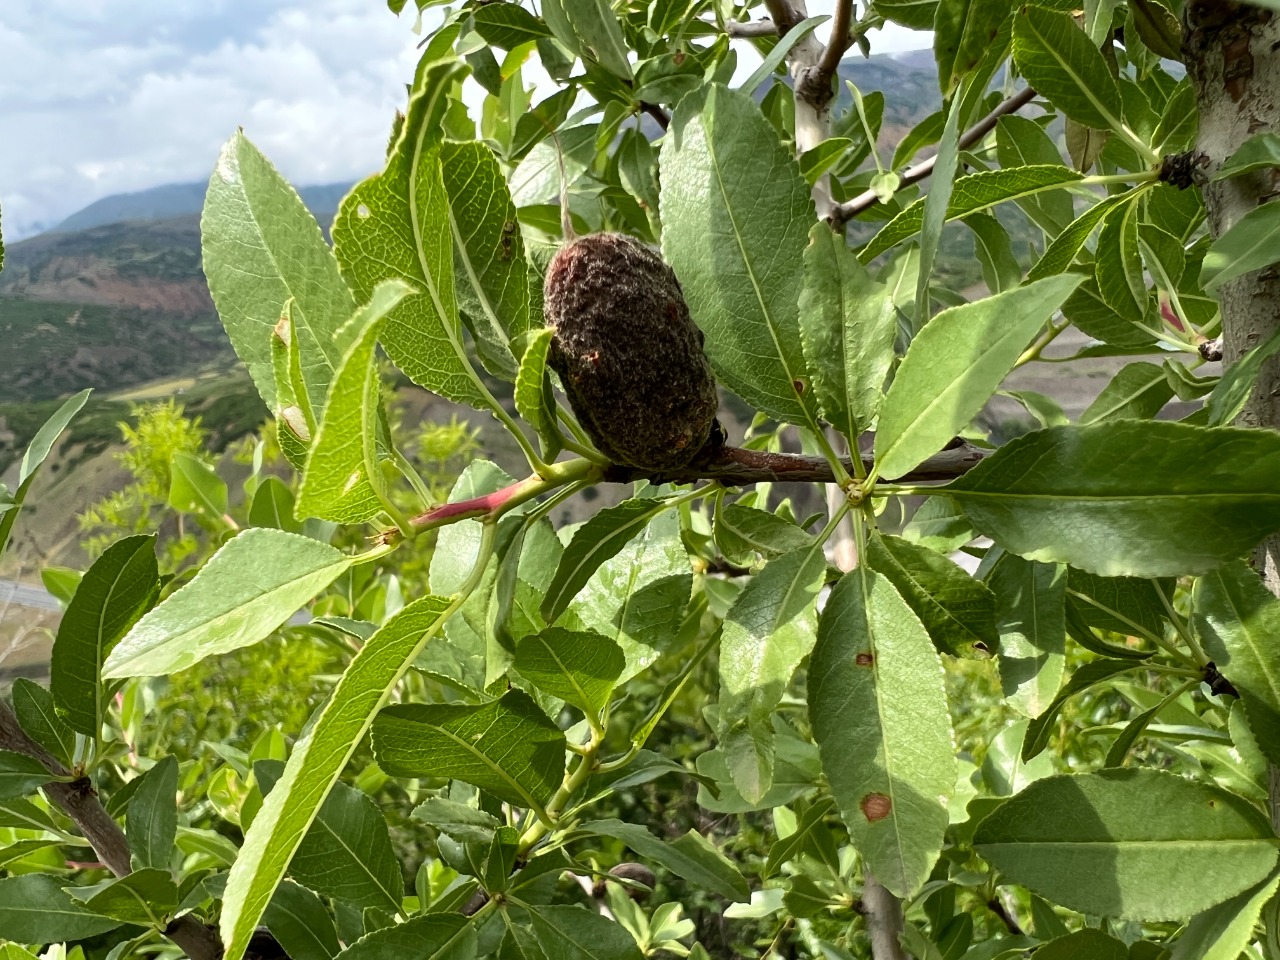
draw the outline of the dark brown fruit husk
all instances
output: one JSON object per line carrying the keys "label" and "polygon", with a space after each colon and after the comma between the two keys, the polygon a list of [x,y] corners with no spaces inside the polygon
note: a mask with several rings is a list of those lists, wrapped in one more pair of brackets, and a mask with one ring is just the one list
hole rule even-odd
{"label": "dark brown fruit husk", "polygon": [[555,330],[547,361],[559,375],[575,415],[595,446],[614,463],[657,471],[684,467],[722,441],[715,416],[718,404],[714,378],[702,347],[703,336],[692,320],[676,275],[654,250],[627,235],[606,233],[583,237],[563,247],[551,261],[545,284],[545,319]]}

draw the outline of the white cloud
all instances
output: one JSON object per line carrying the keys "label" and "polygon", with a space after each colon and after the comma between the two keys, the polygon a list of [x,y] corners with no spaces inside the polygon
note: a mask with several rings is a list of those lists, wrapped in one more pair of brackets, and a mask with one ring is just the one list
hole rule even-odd
{"label": "white cloud", "polygon": [[159,14],[155,5],[119,0],[18,2],[5,0],[4,26],[0,26],[0,186],[6,232],[11,238],[54,223],[100,196],[207,177],[222,142],[241,125],[291,180],[301,184],[356,179],[379,166],[393,112],[400,106],[417,57],[409,16],[398,21],[377,0],[314,0],[305,4],[248,0],[167,3]]}

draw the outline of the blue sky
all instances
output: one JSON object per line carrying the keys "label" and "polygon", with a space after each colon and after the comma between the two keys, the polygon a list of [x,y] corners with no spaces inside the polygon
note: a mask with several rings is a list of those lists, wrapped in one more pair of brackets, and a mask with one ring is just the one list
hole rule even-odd
{"label": "blue sky", "polygon": [[[52,225],[99,197],[169,183],[206,179],[224,141],[239,124],[290,179],[299,184],[355,180],[379,168],[393,111],[400,105],[417,56],[412,7],[398,19],[378,0],[0,0],[0,196],[6,238],[16,239]],[[877,52],[928,46],[930,36],[899,31],[878,38]],[[829,13],[833,0],[810,3],[811,13]]]}

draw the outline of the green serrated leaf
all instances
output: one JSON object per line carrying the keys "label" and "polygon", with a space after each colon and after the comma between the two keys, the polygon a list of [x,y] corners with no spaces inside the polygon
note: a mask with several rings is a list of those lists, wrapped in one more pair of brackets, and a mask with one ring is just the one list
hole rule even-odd
{"label": "green serrated leaf", "polygon": [[1194,89],[1189,78],[1184,77],[1177,85],[1167,101],[1152,138],[1153,149],[1162,155],[1166,155],[1190,148],[1194,143],[1198,130],[1199,118]]}
{"label": "green serrated leaf", "polygon": [[[395,912],[400,909],[404,888],[401,866],[392,847],[386,820],[378,806],[361,790],[340,782],[334,784],[288,866],[292,876],[307,888],[330,898],[365,909],[372,908]],[[285,764],[274,759],[254,763],[255,780],[265,796],[269,796],[280,778]]]}
{"label": "green serrated leaf", "polygon": [[[459,280],[456,291],[462,315],[467,320],[482,360],[492,373],[510,381],[516,378],[517,358],[512,354],[511,342],[527,332],[541,311],[540,304],[531,303],[530,273],[515,207],[495,155],[486,144],[445,142],[440,151],[444,185],[449,198],[450,226],[454,241],[455,271]],[[507,8],[530,16],[513,3],[479,8],[475,15]]]}
{"label": "green serrated leaf", "polygon": [[168,869],[144,868],[94,887],[66,888],[75,899],[81,899],[81,894],[94,893],[83,901],[86,908],[96,914],[124,922],[163,929],[178,905],[178,889]]}
{"label": "green serrated leaf", "polygon": [[247,366],[262,399],[275,411],[277,395],[271,355],[272,334],[289,300],[298,346],[301,375],[310,404],[317,416],[322,412],[326,387],[347,343],[334,336],[356,307],[316,222],[295,191],[240,131],[225,144],[209,183],[201,220],[203,265],[213,299],[238,356]]}
{"label": "green serrated leaf", "polygon": [[[923,200],[918,248],[919,260],[913,330],[917,331],[925,326],[932,314],[932,299],[930,288],[944,225],[948,218],[950,201],[954,192],[959,160],[960,119],[968,89],[961,89],[946,107],[946,120],[936,153],[930,188]],[[944,11],[940,3],[939,16]]]}
{"label": "green serrated leaf", "polygon": [[389,498],[379,461],[378,442],[382,397],[375,352],[378,337],[388,317],[412,295],[412,288],[396,279],[378,283],[367,303],[358,309],[341,331],[351,344],[338,363],[325,402],[323,416],[309,449],[295,505],[295,515],[300,519],[312,517],[343,523],[365,522],[384,509]]}
{"label": "green serrated leaf", "polygon": [[[1002,168],[1012,168],[1031,165],[1062,166],[1063,160],[1059,147],[1040,124],[1028,118],[1012,114],[999,119],[996,130],[996,155]],[[1075,220],[1072,197],[1064,191],[1049,191],[1044,193],[1023,197],[1017,201],[1018,206],[1043,230],[1051,236],[1056,237]],[[1038,275],[1029,279],[1039,279]]]}
{"label": "green serrated leaf", "polygon": [[614,686],[626,663],[621,648],[609,638],[593,633],[571,631],[556,627],[551,627],[537,634],[524,637],[516,643],[514,666],[518,673],[543,692],[560,698],[578,708],[591,718],[598,718],[608,703]]}
{"label": "green serrated leaf", "polygon": [[197,513],[217,522],[222,522],[227,510],[227,484],[217,474],[213,467],[197,456],[180,451],[175,453],[171,461],[171,482],[168,494],[168,505],[182,513]]}
{"label": "green serrated leaf", "polygon": [[898,897],[910,898],[924,885],[937,858],[949,820],[946,799],[955,787],[956,769],[941,663],[921,623],[887,579],[862,567],[844,576],[834,587],[823,612],[809,670],[809,713],[825,772],[851,840],[879,882]]}
{"label": "green serrated leaf", "polygon": [[61,831],[49,814],[24,798],[0,802],[0,826],[20,829],[41,831],[56,835]]}
{"label": "green serrated leaf", "polygon": [[1132,192],[1103,199],[1090,207],[1069,223],[1053,240],[1039,259],[1028,272],[1027,279],[1033,281],[1064,272],[1070,267],[1097,225],[1116,207],[1136,199]]}
{"label": "green serrated leaf", "polygon": [[792,522],[772,513],[737,503],[722,506],[715,518],[714,534],[721,549],[736,556],[754,552],[770,559],[813,544],[813,536]]}
{"label": "green serrated leaf", "polygon": [[1068,573],[1068,589],[1074,606],[1088,625],[1126,635],[1139,636],[1144,632],[1156,636],[1163,636],[1166,608],[1161,598],[1161,591],[1171,601],[1173,590],[1171,580],[1154,580],[1125,577],[1097,577],[1072,568]]}
{"label": "green serrated leaf", "polygon": [[538,810],[561,784],[564,768],[565,736],[525,692],[513,688],[497,700],[481,706],[404,704],[384,708],[373,723],[373,748],[381,769],[394,776],[455,778],[478,786],[507,802]]}
{"label": "green serrated leaf", "polygon": [[541,606],[541,613],[546,623],[553,623],[603,563],[617,554],[654,518],[668,508],[664,500],[641,498],[624,501],[616,506],[600,510],[576,531],[561,558]]}
{"label": "green serrated leaf", "polygon": [[473,27],[486,42],[505,50],[511,50],[523,44],[551,34],[547,26],[526,10],[513,3],[501,3],[482,6],[472,10]]}
{"label": "green serrated leaf", "polygon": [[877,0],[874,7],[877,13],[894,22],[915,30],[932,30],[935,20],[939,0]]}
{"label": "green serrated leaf", "polygon": [[1062,680],[1065,661],[1065,638],[1064,609],[1066,580],[1065,571],[1060,565],[1031,562],[1012,554],[1005,554],[997,561],[988,575],[987,582],[996,599],[996,619],[1000,637],[999,663],[1002,690],[1010,706],[1025,716],[1037,717],[1049,707]]}
{"label": "green serrated leaf", "polygon": [[368,301],[379,281],[398,279],[420,292],[407,298],[387,317],[381,340],[391,358],[415,383],[444,397],[482,409],[490,408],[488,392],[468,360],[455,293],[453,240],[450,222],[450,207],[441,169],[441,141],[450,88],[466,74],[466,67],[457,61],[430,62],[424,57],[416,76],[405,120],[382,173],[360,182],[342,202],[333,225],[335,251],[342,273],[358,298]]}
{"label": "green serrated leaf", "polygon": [[1119,88],[1101,53],[1068,14],[1026,5],[1014,15],[1013,58],[1020,72],[1037,91],[1069,118],[1094,129],[1121,131],[1122,108]]}
{"label": "green serrated leaf", "polygon": [[1191,916],[1262,881],[1276,865],[1275,838],[1265,817],[1247,802],[1217,787],[1152,770],[1105,770],[1094,773],[1053,777],[1035,782],[999,807],[979,825],[974,837],[974,850],[1009,879],[1052,901],[1079,912],[1124,919],[1175,920]]}
{"label": "green serrated leaf", "polygon": [[1122,318],[1131,322],[1140,322],[1144,319],[1150,297],[1143,275],[1143,268],[1138,249],[1138,205],[1132,203],[1119,206],[1107,215],[1099,235],[1096,256],[1096,277],[1098,288],[1104,302]]}
{"label": "green serrated leaf", "polygon": [[1263,907],[1276,893],[1280,885],[1280,875],[1273,876],[1193,917],[1175,943],[1169,960],[1237,960],[1254,939],[1255,926]]}
{"label": "green serrated leaf", "polygon": [[315,893],[295,883],[284,880],[276,890],[268,907],[263,916],[263,923],[271,932],[285,952],[294,960],[329,960],[340,952],[341,948],[333,921],[325,905]]}
{"label": "green serrated leaf", "polygon": [[1149,354],[1156,341],[1152,335],[1116,313],[1103,299],[1095,278],[1089,275],[1062,306],[1063,315],[1082,332],[1109,345],[1105,354],[1100,349],[1092,353],[1081,350],[1076,356],[1102,355],[1106,356],[1125,355],[1129,353]]}
{"label": "green serrated leaf", "polygon": [[1018,286],[1022,280],[1022,270],[1013,251],[1012,242],[1008,232],[995,216],[980,213],[964,218],[963,222],[973,233],[975,254],[982,268],[984,281],[992,293],[1000,293]]}
{"label": "green serrated leaf", "polygon": [[[956,499],[977,528],[1006,549],[1030,559],[1062,562],[1100,576],[1166,577],[1206,572],[1242,553],[1280,526],[1280,500],[1269,465],[1280,453],[1280,434],[1233,428],[1206,429],[1180,423],[1157,421],[1117,421],[1084,427],[1070,426],[1045,429],[1011,441],[965,476],[949,484],[945,492]],[[1202,522],[1205,515],[1215,516],[1213,525]]]}
{"label": "green serrated leaf", "polygon": [[1151,419],[1173,398],[1174,391],[1167,378],[1163,367],[1147,362],[1135,362],[1122,368],[1088,407],[1081,413],[1078,422],[1083,424],[1124,419]]}
{"label": "green serrated leaf", "polygon": [[11,692],[14,713],[23,732],[68,768],[72,765],[76,744],[75,731],[57,714],[54,700],[49,690],[26,678],[15,678]]}
{"label": "green serrated leaf", "polygon": [[[307,537],[265,528],[250,528],[229,540],[190,581],[141,618],[111,651],[103,667],[102,677],[114,679],[135,676],[154,676],[177,672],[207,657],[241,648],[265,638],[351,565],[352,559],[329,545]],[[83,582],[76,596],[85,590]]]}
{"label": "green serrated leaf", "polygon": [[346,960],[398,960],[411,956],[418,960],[472,960],[477,954],[477,937],[476,928],[467,917],[454,913],[434,913],[424,916],[414,917],[403,923],[395,924],[375,931],[351,944],[340,954]]}
{"label": "green serrated leaf", "polygon": [[568,616],[580,619],[584,627],[608,637],[622,649],[626,662],[618,682],[624,683],[649,667],[664,653],[680,642],[679,627],[693,587],[688,555],[680,537],[680,520],[674,510],[656,517],[616,555],[597,568],[568,609]]}
{"label": "green serrated leaf", "polygon": [[1048,320],[1080,282],[1079,276],[1068,275],[1048,278],[983,300],[942,311],[915,337],[886,396],[875,438],[876,469],[885,478],[901,476],[944,446],[981,410],[1037,331]]}
{"label": "green serrated leaf", "polygon": [[[0,504],[0,553],[7,547],[12,530],[36,474],[69,423],[83,407],[91,394],[91,389],[86,389],[67,399],[41,427],[32,438],[21,460],[18,477],[18,486],[7,504]],[[0,256],[4,251],[0,245]]]}
{"label": "green serrated leaf", "polygon": [[985,658],[992,656],[1000,643],[995,624],[995,598],[986,585],[972,577],[951,560],[927,548],[897,537],[877,534],[868,539],[867,564],[889,581],[920,620],[938,652],[960,657]]}
{"label": "green serrated leaf", "polygon": [[853,141],[846,137],[831,137],[801,154],[799,158],[800,171],[811,186],[833,167],[840,162],[853,145]]}
{"label": "green serrated leaf", "polygon": [[1094,660],[1086,663],[1076,670],[1069,681],[1060,689],[1051,704],[1034,718],[1028,726],[1026,736],[1023,743],[1021,756],[1024,761],[1029,761],[1043,751],[1047,745],[1055,723],[1066,701],[1075,694],[1124,672],[1141,668],[1142,663],[1134,660]]}
{"label": "green serrated leaf", "polygon": [[807,18],[791,26],[786,33],[772,48],[754,72],[737,88],[739,92],[753,97],[760,85],[772,76],[777,69],[782,65],[793,48],[810,34],[819,26],[830,18],[825,15]]}
{"label": "green serrated leaf", "polygon": [[1046,943],[1035,952],[1040,955],[1040,960],[1074,960],[1086,957],[1090,960],[1130,960],[1130,952],[1125,943],[1099,930],[1083,929]]}
{"label": "green serrated leaf", "polygon": [[1209,426],[1221,426],[1231,423],[1239,416],[1256,386],[1258,375],[1263,363],[1280,350],[1280,330],[1277,330],[1237,360],[1226,367],[1221,378],[1206,402]]}
{"label": "green serrated leaf", "polygon": [[800,336],[818,407],[823,417],[847,437],[855,438],[868,428],[879,409],[884,382],[894,358],[894,339],[897,329],[897,313],[883,286],[873,282],[842,236],[820,222],[809,231],[809,243],[804,253],[804,286],[800,296]]}
{"label": "green serrated leaf", "polygon": [[1002,26],[1015,7],[1011,0],[940,0],[934,22],[934,52],[938,70],[938,81],[943,97],[949,97],[963,77],[967,76],[981,62],[1000,33]]}
{"label": "green serrated leaf", "polygon": [[5,750],[0,750],[0,800],[11,800],[34,794],[39,788],[52,779],[52,775],[40,760],[22,753]]}
{"label": "green serrated leaf", "polygon": [[706,336],[705,348],[718,379],[744,399],[779,420],[812,425],[814,414],[799,331],[799,304],[803,283],[803,255],[814,214],[810,194],[797,165],[755,103],[745,95],[714,84],[681,100],[664,141],[660,161],[663,177],[661,204],[664,256],[674,266],[692,312]]}
{"label": "green serrated leaf", "polygon": [[732,902],[747,902],[750,898],[750,888],[736,866],[699,833],[692,830],[670,842],[660,840],[642,825],[623,822],[615,818],[581,823],[575,830],[591,835],[619,839],[641,856],[659,863],[684,881]]}
{"label": "green serrated leaf", "polygon": [[135,863],[144,868],[152,867],[168,871],[176,840],[177,824],[178,761],[172,756],[166,756],[140,778],[128,803],[126,825],[128,842]]}
{"label": "green serrated leaf", "polygon": [[773,715],[798,664],[810,652],[815,640],[814,603],[825,578],[826,562],[820,543],[816,542],[772,560],[750,582],[734,602],[725,619],[720,646],[719,735],[735,786],[749,802],[756,802],[768,792],[772,782],[773,750]]}
{"label": "green serrated leaf", "polygon": [[1253,134],[1220,166],[1218,171],[1210,178],[1215,181],[1232,178],[1249,172],[1280,167],[1280,134],[1268,131]]}
{"label": "green serrated leaf", "polygon": [[1270,265],[1280,259],[1280,203],[1266,203],[1249,211],[1213,242],[1204,258],[1200,274],[1200,282],[1207,294],[1215,294],[1226,283],[1253,271]]}
{"label": "green serrated leaf", "polygon": [[91,913],[62,890],[62,880],[46,874],[33,873],[0,879],[0,927],[4,937],[20,942],[38,944],[78,940],[99,935],[120,926],[120,921]]}
{"label": "green serrated leaf", "polygon": [[269,476],[264,478],[254,493],[249,510],[249,522],[254,527],[266,527],[300,534],[303,525],[294,517],[294,496],[288,485],[278,477]]}
{"label": "green serrated leaf", "polygon": [[107,701],[102,681],[107,675],[104,662],[147,608],[154,603],[160,587],[153,535],[128,537],[110,546],[85,574],[60,623],[51,658],[50,687],[59,715],[77,732],[97,738]]}
{"label": "green serrated leaf", "polygon": [[628,48],[618,19],[606,0],[561,0],[566,15],[583,47],[590,52],[599,63],[616,76],[629,81],[633,76],[628,57]]}
{"label": "green serrated leaf", "polygon": [[413,810],[410,818],[430,825],[460,843],[490,843],[494,832],[501,824],[497,818],[482,810],[442,798],[434,797],[425,801]]}
{"label": "green serrated leaf", "polygon": [[528,344],[521,359],[515,383],[514,400],[517,411],[523,420],[533,426],[539,437],[545,455],[552,456],[562,447],[563,440],[556,425],[554,399],[551,395],[546,361],[549,346],[555,330],[545,327],[528,338]]}
{"label": "green serrated leaf", "polygon": [[[1035,781],[1051,775],[1055,772],[1053,763],[1049,757],[1043,755],[1025,763],[1020,756],[1021,747],[1025,739],[1029,721],[1024,718],[1004,726],[991,740],[980,767],[981,783],[991,792],[992,798],[980,798],[975,805],[969,805],[970,821],[979,820],[998,803],[998,799],[1013,795]],[[976,823],[970,822],[970,828],[976,827]]]}
{"label": "green serrated leaf", "polygon": [[926,498],[903,529],[903,538],[945,555],[953,552],[976,537],[976,533],[956,503],[943,495]]}
{"label": "green serrated leaf", "polygon": [[455,607],[446,599],[427,595],[407,605],[370,637],[353,659],[327,702],[297,742],[281,779],[267,797],[246,835],[241,852],[229,875],[220,924],[227,960],[240,960],[273,893],[336,778],[360,744],[376,712],[428,641],[438,634]]}
{"label": "green serrated leaf", "polygon": [[7,868],[9,864],[14,863],[42,850],[59,845],[62,841],[55,839],[35,839],[33,840],[19,840],[0,849],[0,868]]}
{"label": "green serrated leaf", "polygon": [[560,960],[642,960],[643,956],[631,934],[620,924],[584,907],[551,905],[528,907],[529,921],[535,936],[545,955]]}

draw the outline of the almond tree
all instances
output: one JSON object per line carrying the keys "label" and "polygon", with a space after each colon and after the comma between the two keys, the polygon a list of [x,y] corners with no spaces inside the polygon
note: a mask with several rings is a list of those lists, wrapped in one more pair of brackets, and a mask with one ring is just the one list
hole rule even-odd
{"label": "almond tree", "polygon": [[[794,0],[747,5],[548,0],[465,4],[429,35],[382,171],[357,185],[339,207],[330,245],[293,190],[242,133],[217,158],[203,217],[204,266],[219,313],[301,479],[277,517],[236,533],[189,583],[164,585],[148,537],[121,540],[86,573],[58,632],[50,690],[25,684],[0,719],[0,786],[48,846],[89,842],[115,878],[94,885],[37,871],[0,881],[0,933],[23,945],[105,936],[120,952],[167,937],[193,956],[639,957],[658,954],[859,957],[1280,957],[1275,766],[1280,760],[1280,660],[1274,536],[1280,528],[1274,313],[1277,32],[1269,8],[1200,1],[1176,11],[1154,0],[1015,6],[999,0],[840,0],[825,27]],[[92,789],[105,770],[138,772],[117,742],[112,694],[264,639],[340,578],[393,563],[399,547],[437,535],[429,577],[392,613],[320,620],[352,653],[325,706],[286,744],[241,753],[243,843],[195,853],[177,842],[206,783],[179,783],[179,758],[163,758],[102,807]],[[378,349],[421,388],[488,413],[520,444],[526,477],[476,461],[437,504],[398,448],[383,409]],[[887,154],[877,140],[896,91],[857,90],[837,69],[887,21],[933,32],[941,105]],[[694,778],[701,809],[775,831],[756,862],[708,824],[609,816],[626,791],[664,776]],[[1010,385],[1020,368],[1130,357],[1074,421],[1053,398]],[[383,811],[343,776],[366,786],[392,777],[433,842],[408,895]],[[663,751],[663,722],[679,709],[704,721],[715,745],[688,764]],[[754,416],[746,436],[725,436],[690,399],[709,396],[705,369]],[[590,488],[617,486],[625,499],[560,532],[549,517]],[[998,391],[1025,409],[1029,432],[994,444],[982,414]],[[366,530],[369,546],[353,552],[285,528],[307,519]],[[972,242],[982,296],[961,294],[946,271],[956,242]],[[629,234],[661,252],[613,237],[599,262],[569,235]],[[805,519],[791,497],[822,483],[830,509]],[[31,453],[10,517],[69,411]],[[743,81],[736,51],[749,43],[765,62]],[[40,790],[71,819],[64,823],[24,798]],[[486,95],[477,117],[461,97],[472,82]],[[368,741],[377,767],[346,769]],[[1074,328],[1088,343],[1064,356],[1063,335]],[[555,89],[530,86],[535,63]],[[641,906],[636,881],[660,894]]]}

